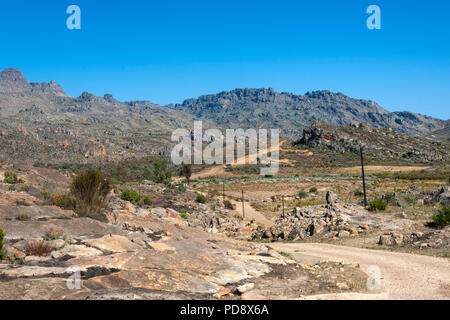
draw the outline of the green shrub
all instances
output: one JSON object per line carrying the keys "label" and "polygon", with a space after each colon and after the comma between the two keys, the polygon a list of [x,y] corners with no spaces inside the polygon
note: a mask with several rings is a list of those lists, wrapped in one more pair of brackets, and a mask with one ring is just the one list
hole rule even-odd
{"label": "green shrub", "polygon": [[408,194],[404,196],[404,200],[410,205],[414,205],[416,201],[414,196]]}
{"label": "green shrub", "polygon": [[183,185],[179,185],[177,188],[178,191],[181,192],[186,192],[186,187]]}
{"label": "green shrub", "polygon": [[136,190],[132,189],[125,189],[121,194],[120,198],[123,200],[133,202],[131,203],[136,203],[140,201],[141,200],[141,196]]}
{"label": "green shrub", "polygon": [[207,199],[205,195],[198,193],[197,196],[196,201],[199,203],[206,203],[207,201]]}
{"label": "green shrub", "polygon": [[158,158],[153,164],[151,170],[145,170],[143,176],[144,179],[148,179],[151,180],[156,183],[164,183],[170,181],[171,177],[172,177],[172,173],[171,169],[167,166],[167,162],[162,158]]}
{"label": "green shrub", "polygon": [[144,205],[150,206],[154,203],[153,202],[150,196],[148,195],[146,195],[144,196],[142,201]]}
{"label": "green shrub", "polygon": [[5,252],[3,250],[3,242],[4,238],[6,235],[6,234],[0,227],[0,260],[5,260],[6,256]]}
{"label": "green shrub", "polygon": [[10,171],[6,171],[4,175],[4,182],[10,184],[14,184],[18,182],[18,178],[16,174],[15,173]]}
{"label": "green shrub", "polygon": [[44,202],[46,205],[50,205],[57,206],[64,209],[69,210],[74,210],[76,206],[74,197],[73,197],[69,195],[58,193],[52,193],[47,190],[43,190],[42,194],[44,198]]}
{"label": "green shrub", "polygon": [[236,205],[234,205],[228,200],[224,200],[223,203],[225,208],[230,210],[234,210],[236,209],[235,206]]}
{"label": "green shrub", "polygon": [[315,187],[313,187],[309,189],[310,194],[311,193],[314,193],[318,191],[319,190]]}
{"label": "green shrub", "polygon": [[362,191],[358,189],[354,191],[354,196],[358,197],[362,197],[364,195],[363,191]]}
{"label": "green shrub", "polygon": [[188,219],[186,218],[188,217],[186,213],[182,212],[184,213],[180,213],[179,216],[184,219]]}
{"label": "green shrub", "polygon": [[232,217],[237,220],[240,221],[242,220],[242,217],[238,214],[233,214]]}
{"label": "green shrub", "polygon": [[307,193],[305,191],[301,190],[298,194],[299,198],[301,198],[302,199],[307,197]]}
{"label": "green shrub", "polygon": [[192,175],[192,166],[189,164],[182,164],[179,170],[179,175],[185,177],[187,182],[189,182]]}
{"label": "green shrub", "polygon": [[75,177],[71,185],[71,192],[75,200],[75,210],[79,215],[84,216],[98,217],[97,215],[101,209],[107,207],[106,198],[111,189],[109,181],[104,178],[102,172],[99,170],[90,169],[81,173]]}
{"label": "green shrub", "polygon": [[368,210],[371,211],[382,211],[386,210],[387,206],[387,203],[383,200],[379,198],[373,200],[368,203]]}
{"label": "green shrub", "polygon": [[437,228],[443,228],[449,225],[450,225],[450,206],[446,206],[439,210],[438,213],[433,216],[433,221]]}
{"label": "green shrub", "polygon": [[397,203],[396,197],[394,193],[392,192],[388,192],[384,195],[384,199],[387,204],[389,204],[393,205]]}

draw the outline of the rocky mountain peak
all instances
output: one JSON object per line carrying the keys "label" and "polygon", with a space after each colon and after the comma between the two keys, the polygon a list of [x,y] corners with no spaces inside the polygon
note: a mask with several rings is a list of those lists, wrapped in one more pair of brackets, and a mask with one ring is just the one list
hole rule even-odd
{"label": "rocky mountain peak", "polygon": [[24,78],[22,73],[20,69],[14,68],[6,68],[2,71],[0,71],[0,82],[19,82],[28,83],[28,81]]}
{"label": "rocky mountain peak", "polygon": [[0,71],[0,93],[13,94],[26,94],[33,97],[40,96],[52,96],[67,97],[63,90],[61,86],[54,81],[53,80],[48,83],[30,83],[23,75],[20,69],[14,68],[6,68],[2,71]]}
{"label": "rocky mountain peak", "polygon": [[407,112],[389,112],[371,100],[355,99],[340,93],[336,93],[326,90],[307,92],[304,96],[285,92],[280,93],[271,88],[264,89],[237,89],[230,91],[225,91],[218,94],[205,95],[198,98],[185,100],[182,104],[175,105],[175,108],[192,114],[202,120],[212,120],[221,127],[226,128],[230,126],[243,128],[268,127],[275,127],[282,128],[288,135],[301,133],[303,129],[315,121],[319,120],[332,125],[345,125],[365,123],[378,128],[391,128],[401,132],[413,135],[418,135],[442,128],[441,120]]}

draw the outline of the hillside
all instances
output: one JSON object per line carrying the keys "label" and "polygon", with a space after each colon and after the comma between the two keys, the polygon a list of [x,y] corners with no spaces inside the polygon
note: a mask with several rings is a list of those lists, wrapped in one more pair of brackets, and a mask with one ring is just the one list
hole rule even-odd
{"label": "hillside", "polygon": [[390,129],[376,128],[365,125],[335,126],[317,122],[303,130],[301,138],[294,141],[292,145],[300,149],[308,149],[314,152],[325,156],[324,161],[331,163],[344,163],[350,160],[354,160],[359,161],[360,149],[361,145],[364,149],[366,160],[374,163],[381,162],[386,163],[446,164],[450,159],[450,146],[449,142],[428,141],[424,139],[407,135]]}
{"label": "hillside", "polygon": [[446,120],[444,124],[444,128],[431,132],[427,137],[433,140],[447,141],[448,143],[450,140],[450,120]]}
{"label": "hillside", "polygon": [[443,125],[443,121],[429,117],[409,112],[388,112],[373,101],[353,99],[341,93],[333,93],[329,91],[321,91],[309,92],[304,95],[296,95],[288,93],[280,93],[270,89],[237,89],[232,91],[202,96],[197,99],[189,99],[180,104],[174,106],[175,109],[191,113],[198,118],[212,120],[221,127],[242,128],[259,127],[282,128],[285,134],[296,134],[315,121],[321,121],[331,125],[347,125],[363,123],[380,128],[389,128],[412,135],[422,135],[431,131],[441,129]]}
{"label": "hillside", "polygon": [[40,162],[50,162],[54,160],[65,161],[119,160],[136,156],[140,157],[163,152],[167,149],[168,137],[175,128],[187,127],[193,123],[193,117],[183,112],[166,108],[147,101],[119,102],[110,94],[99,97],[87,92],[82,93],[79,97],[73,98],[67,95],[60,86],[53,81],[49,83],[32,83],[25,79],[19,69],[6,69],[0,72],[0,147],[2,151],[0,159],[6,160]]}

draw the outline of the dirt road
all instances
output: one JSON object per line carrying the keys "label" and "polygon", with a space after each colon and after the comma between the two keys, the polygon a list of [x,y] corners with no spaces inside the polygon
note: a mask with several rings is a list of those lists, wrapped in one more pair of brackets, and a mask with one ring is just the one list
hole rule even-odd
{"label": "dirt road", "polygon": [[[226,175],[226,165],[215,165],[207,168],[199,172],[192,175],[190,179],[194,180],[214,176],[216,177]],[[232,166],[237,166],[239,161],[239,163],[245,158],[246,165],[252,161],[256,161],[257,158],[275,150],[279,150],[284,141],[282,141],[274,148],[270,147],[264,150],[260,150],[258,154],[247,155],[242,158],[235,159]],[[171,179],[178,182],[183,180],[185,178],[176,176]]]}
{"label": "dirt road", "polygon": [[244,213],[244,219],[247,220],[253,220],[258,224],[260,224],[266,227],[269,227],[273,225],[273,221],[272,221],[268,219],[262,214],[257,211],[252,207],[251,206],[249,202],[244,202],[244,208],[243,210],[242,203],[231,199],[229,201],[236,206],[236,210],[235,211],[241,216],[243,216],[243,211]]}
{"label": "dirt road", "polygon": [[381,272],[381,292],[372,295],[355,293],[347,294],[320,295],[308,298],[319,299],[443,299],[450,300],[450,260],[446,258],[441,258],[403,253],[390,252],[381,250],[374,250],[332,245],[328,244],[306,243],[274,243],[270,245],[278,251],[290,253],[295,260],[311,263],[315,260],[328,260],[343,261],[347,264],[358,264],[366,273],[369,266],[377,266]]}

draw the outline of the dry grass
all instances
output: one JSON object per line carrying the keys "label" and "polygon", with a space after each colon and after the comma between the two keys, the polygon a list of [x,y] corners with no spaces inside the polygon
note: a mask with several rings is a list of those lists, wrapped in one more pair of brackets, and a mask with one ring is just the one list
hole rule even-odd
{"label": "dry grass", "polygon": [[27,221],[31,219],[31,217],[25,212],[21,210],[18,212],[17,219],[17,220],[22,221]]}
{"label": "dry grass", "polygon": [[27,243],[25,248],[25,252],[27,256],[45,256],[47,255],[54,250],[48,243],[48,242],[41,240],[32,240]]}
{"label": "dry grass", "polygon": [[50,240],[54,240],[59,239],[63,237],[65,233],[64,229],[54,226],[49,226],[46,231],[46,238]]}

